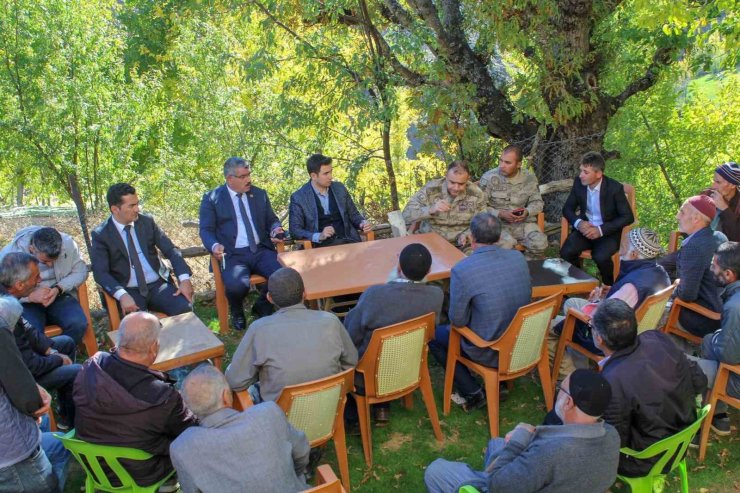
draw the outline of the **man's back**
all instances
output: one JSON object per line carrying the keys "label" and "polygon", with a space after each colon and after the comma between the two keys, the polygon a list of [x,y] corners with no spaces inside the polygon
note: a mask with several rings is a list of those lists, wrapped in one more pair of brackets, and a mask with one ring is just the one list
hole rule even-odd
{"label": "man's back", "polygon": [[200,426],[191,427],[172,443],[170,453],[184,493],[200,491],[204,493],[222,493],[251,491],[265,493],[294,492],[309,488],[301,476],[308,462],[310,448],[304,434],[289,425],[283,412],[271,401],[251,407],[241,414],[233,409],[224,408],[202,419]]}
{"label": "man's back", "polygon": [[[690,363],[685,356],[666,335],[656,331],[648,331],[639,335],[634,345],[614,352],[603,364],[602,374],[612,387],[612,398],[603,419],[613,425],[619,433],[622,445],[641,451],[650,445],[683,429],[696,419],[696,395],[704,392],[706,388],[706,378],[696,366]],[[639,461],[623,456],[620,461],[620,474],[639,476],[646,474],[654,461]]]}
{"label": "man's back", "polygon": [[258,380],[260,384],[260,393],[263,400],[276,400],[284,386],[306,382],[325,377],[355,366],[357,362],[357,352],[341,322],[331,313],[306,309],[302,303],[281,309],[273,315],[258,320],[250,326],[235,353],[225,375],[232,389],[240,390]]}

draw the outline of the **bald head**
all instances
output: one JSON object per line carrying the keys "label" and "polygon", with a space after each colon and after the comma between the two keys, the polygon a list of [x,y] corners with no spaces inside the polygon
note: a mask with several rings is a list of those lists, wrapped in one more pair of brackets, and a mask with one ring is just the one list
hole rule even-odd
{"label": "bald head", "polygon": [[[158,342],[160,331],[160,323],[157,317],[150,313],[144,312],[135,312],[127,315],[122,319],[119,328],[119,335],[118,348],[122,357],[149,366],[156,358],[158,347]],[[151,362],[145,364],[150,358]]]}
{"label": "bald head", "polygon": [[230,388],[223,374],[213,366],[209,364],[202,364],[190,373],[183,382],[182,395],[186,405],[195,415],[202,419],[225,407],[230,407],[232,403],[231,392]]}

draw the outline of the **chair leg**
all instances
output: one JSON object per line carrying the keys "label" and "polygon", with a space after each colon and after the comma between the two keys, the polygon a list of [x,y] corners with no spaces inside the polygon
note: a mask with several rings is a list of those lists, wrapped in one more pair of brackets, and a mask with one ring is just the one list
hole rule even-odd
{"label": "chair leg", "polygon": [[81,343],[82,346],[84,346],[86,354],[91,358],[98,350],[98,346],[94,331],[92,324],[89,324],[83,336]]}
{"label": "chair leg", "polygon": [[414,403],[413,394],[414,393],[410,393],[402,397],[402,402],[405,408],[412,411]]}
{"label": "chair leg", "polygon": [[547,359],[547,354],[543,350],[543,353],[538,364],[538,369],[544,396],[546,408],[549,412],[553,408],[554,400],[554,392],[552,384],[551,384],[549,367]]}
{"label": "chair leg", "polygon": [[563,358],[569,342],[572,341],[574,329],[575,329],[575,318],[567,315],[559,338],[555,356],[553,360],[553,365],[551,377],[551,387],[553,394],[559,377]]}
{"label": "chair leg", "polygon": [[53,410],[50,409],[47,414],[48,415],[49,423],[49,431],[54,432],[58,431],[54,414]]}
{"label": "chair leg", "polygon": [[367,399],[363,396],[353,394],[356,400],[363,447],[366,463],[370,468],[373,463],[372,442],[369,405]]}
{"label": "chair leg", "polygon": [[497,371],[488,371],[483,375],[485,386],[489,420],[489,427],[491,438],[499,437],[499,380]]}
{"label": "chair leg", "polygon": [[424,362],[421,369],[420,389],[422,394],[423,400],[427,410],[432,426],[437,441],[441,442],[444,440],[441,430],[432,387],[430,375],[426,363]]}
{"label": "chair leg", "polygon": [[213,364],[217,369],[221,370],[222,368],[222,357],[215,357],[213,358],[212,359]]}
{"label": "chair leg", "polygon": [[688,479],[686,462],[685,459],[680,462],[678,466],[681,480],[681,493],[689,493]]}
{"label": "chair leg", "polygon": [[445,377],[443,393],[443,414],[448,416],[451,406],[451,398],[457,359],[460,353],[460,335],[450,328],[450,331],[447,359],[445,371]]}
{"label": "chair leg", "polygon": [[347,493],[350,491],[350,480],[346,442],[344,423],[344,419],[340,416],[337,420],[337,425],[332,439],[334,443],[337,460],[339,467],[342,483]]}

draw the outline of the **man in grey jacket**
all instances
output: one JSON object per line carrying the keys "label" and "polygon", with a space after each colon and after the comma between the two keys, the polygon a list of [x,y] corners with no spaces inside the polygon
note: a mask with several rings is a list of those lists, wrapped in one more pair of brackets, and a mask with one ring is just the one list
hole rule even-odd
{"label": "man in grey jacket", "polygon": [[12,241],[0,253],[0,257],[12,252],[21,252],[30,254],[38,259],[41,278],[39,285],[26,297],[21,300],[24,308],[23,317],[34,327],[42,331],[46,325],[58,325],[64,334],[72,338],[76,344],[80,342],[87,328],[87,318],[76,296],[76,289],[87,280],[88,274],[87,266],[80,256],[79,248],[73,238],[50,227],[30,226],[18,231]]}
{"label": "man in grey jacket", "polygon": [[601,375],[589,370],[577,369],[563,381],[554,408],[564,425],[537,426],[521,423],[504,437],[490,440],[486,454],[484,471],[475,471],[468,464],[437,459],[425,471],[425,483],[430,493],[453,493],[463,486],[472,485],[483,493],[508,492],[526,493],[546,490],[551,493],[590,492],[606,492],[616,478],[619,455],[619,435],[613,427],[600,419],[611,399],[611,386]]}
{"label": "man in grey jacket", "polygon": [[308,489],[304,476],[309,460],[310,447],[305,434],[289,424],[282,410],[272,401],[253,406],[242,413],[232,409],[232,393],[226,380],[219,370],[208,364],[203,364],[190,373],[184,382],[182,391],[184,400],[189,409],[199,418],[200,424],[183,432],[170,446],[170,455],[177,472],[181,488],[184,493],[239,493],[247,491],[275,493]]}

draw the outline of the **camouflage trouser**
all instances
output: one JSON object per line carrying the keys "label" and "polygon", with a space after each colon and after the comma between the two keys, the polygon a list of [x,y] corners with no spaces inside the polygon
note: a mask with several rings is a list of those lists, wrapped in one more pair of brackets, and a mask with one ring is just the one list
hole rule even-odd
{"label": "camouflage trouser", "polygon": [[524,247],[528,256],[540,258],[544,255],[545,250],[548,245],[547,237],[539,228],[536,223],[521,223],[519,224],[503,224],[503,228],[500,240],[497,245],[503,248],[512,249],[519,243]]}

